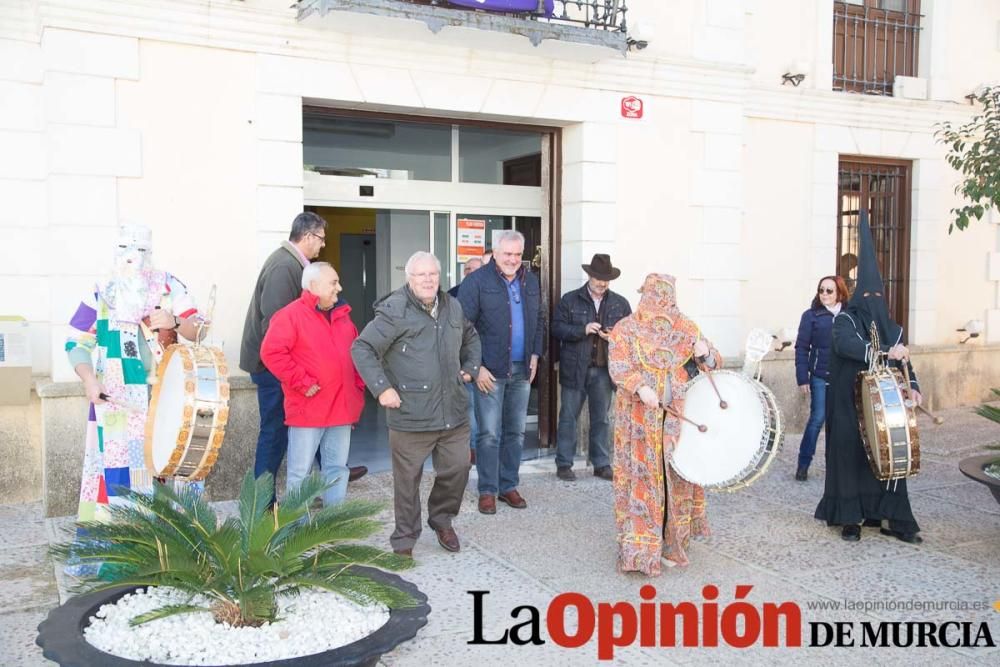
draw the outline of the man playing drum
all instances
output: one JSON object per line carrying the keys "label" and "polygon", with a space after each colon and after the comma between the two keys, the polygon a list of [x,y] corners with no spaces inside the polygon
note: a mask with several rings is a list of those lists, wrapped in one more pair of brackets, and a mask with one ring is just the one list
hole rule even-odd
{"label": "man playing drum", "polygon": [[[867,370],[873,354],[886,353],[891,363],[905,364],[910,373],[910,387],[904,388],[917,406],[922,400],[916,378],[909,364],[909,351],[902,345],[903,329],[890,318],[884,295],[885,291],[876,259],[867,215],[862,211],[860,226],[860,257],[857,285],[847,308],[837,315],[833,324],[829,387],[827,391],[826,461],[825,492],[815,512],[815,518],[826,521],[828,526],[842,526],[841,537],[848,541],[860,541],[861,526],[880,527],[882,520],[889,520],[881,532],[909,543],[918,543],[923,540],[917,535],[919,529],[911,510],[905,479],[884,483],[876,479],[869,465],[863,446],[855,400],[855,386],[858,373]],[[872,350],[871,326],[876,327],[881,349]]]}
{"label": "man playing drum", "polygon": [[661,572],[661,558],[668,566],[688,564],[686,552],[691,536],[708,535],[704,489],[683,479],[668,464],[681,429],[680,417],[684,412],[683,386],[693,371],[688,363],[699,357],[707,368],[722,367],[722,357],[700,334],[698,327],[677,308],[675,294],[675,279],[669,275],[651,274],[646,277],[636,313],[620,321],[610,335],[608,368],[612,379],[618,387],[614,428],[614,496],[619,549],[618,566],[623,571],[639,571],[651,576]]}
{"label": "man playing drum", "polygon": [[[70,321],[71,333],[66,344],[69,361],[84,384],[85,393],[90,403],[78,517],[81,522],[107,520],[107,506],[117,501],[120,487],[142,492],[152,491],[153,475],[146,467],[144,444],[150,381],[166,346],[177,341],[177,334],[192,341],[198,336],[199,322],[196,307],[184,284],[172,274],[152,268],[151,231],[145,226],[128,225],[121,227],[112,276],[87,293]],[[83,573],[84,567],[71,568],[70,572]]]}

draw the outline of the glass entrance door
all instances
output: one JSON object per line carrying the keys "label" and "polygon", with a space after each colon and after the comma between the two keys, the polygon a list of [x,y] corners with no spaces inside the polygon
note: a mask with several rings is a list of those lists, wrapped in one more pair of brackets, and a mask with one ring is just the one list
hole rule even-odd
{"label": "glass entrance door", "polygon": [[[542,281],[541,217],[467,213],[462,212],[456,215],[456,224],[462,221],[470,227],[477,226],[481,222],[485,228],[484,253],[492,253],[496,236],[500,231],[514,229],[525,235],[525,246],[521,265],[527,270],[537,275],[540,285]],[[539,397],[549,391],[549,359],[544,355],[541,360],[530,392],[523,458],[537,458],[539,443],[538,423],[539,419]],[[456,276],[461,276],[463,264],[457,260],[452,266]]]}

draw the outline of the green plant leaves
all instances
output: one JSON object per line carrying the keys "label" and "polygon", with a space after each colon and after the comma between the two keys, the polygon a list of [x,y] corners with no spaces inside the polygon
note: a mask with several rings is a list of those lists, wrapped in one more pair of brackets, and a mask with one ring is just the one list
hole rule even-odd
{"label": "green plant leaves", "polygon": [[215,601],[212,609],[192,604],[171,604],[132,618],[133,626],[184,612],[225,610],[225,621],[255,626],[276,619],[278,596],[298,594],[303,588],[317,587],[333,591],[362,604],[380,602],[394,608],[416,604],[408,594],[370,579],[349,569],[358,564],[389,570],[403,570],[413,566],[413,561],[370,546],[344,543],[369,536],[381,526],[374,516],[384,509],[379,504],[361,500],[346,501],[310,515],[309,504],[328,487],[319,473],[311,476],[287,494],[284,502],[269,508],[275,483],[269,474],[256,479],[249,471],[241,484],[238,515],[221,522],[211,506],[192,488],[175,489],[170,485],[156,484],[152,494],[139,494],[126,489],[118,489],[125,502],[109,506],[110,521],[79,523],[83,530],[75,542],[54,546],[50,552],[58,559],[103,564],[100,576],[83,580],[79,590],[100,590],[123,585],[172,587],[190,596],[203,595]]}
{"label": "green plant leaves", "polygon": [[129,625],[134,627],[147,622],[183,613],[198,612],[210,612],[210,608],[201,607],[194,605],[188,605],[183,604],[164,606],[152,611],[137,615],[130,620]]}
{"label": "green plant leaves", "polygon": [[974,98],[983,108],[982,112],[957,129],[949,121],[938,124],[935,134],[936,140],[949,148],[945,159],[949,165],[964,177],[955,189],[956,194],[960,194],[968,204],[951,210],[954,219],[949,224],[949,235],[954,229],[965,230],[972,219],[981,220],[986,211],[992,208],[1000,208],[1000,86],[983,88]]}

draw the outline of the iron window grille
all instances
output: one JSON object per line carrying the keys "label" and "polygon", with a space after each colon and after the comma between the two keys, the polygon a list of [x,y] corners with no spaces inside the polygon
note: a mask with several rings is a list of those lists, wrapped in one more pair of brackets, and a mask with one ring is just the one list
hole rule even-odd
{"label": "iron window grille", "polygon": [[895,76],[916,76],[917,68],[920,27],[920,0],[835,0],[833,16],[834,21],[833,50],[834,68],[833,89],[877,95],[892,95]]}
{"label": "iron window grille", "polygon": [[907,332],[909,279],[910,215],[910,162],[860,158],[840,160],[838,184],[837,274],[844,278],[852,293],[857,279],[857,259],[859,255],[858,229],[861,209],[868,212],[875,250],[886,292],[885,296],[891,315],[904,329],[904,338]]}

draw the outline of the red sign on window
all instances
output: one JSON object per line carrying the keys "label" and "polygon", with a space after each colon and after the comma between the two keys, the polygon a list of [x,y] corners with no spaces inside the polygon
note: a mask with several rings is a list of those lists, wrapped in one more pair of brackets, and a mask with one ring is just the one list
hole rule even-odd
{"label": "red sign on window", "polygon": [[640,98],[633,96],[623,97],[621,104],[621,114],[623,118],[636,119],[641,119],[643,116],[643,102]]}

